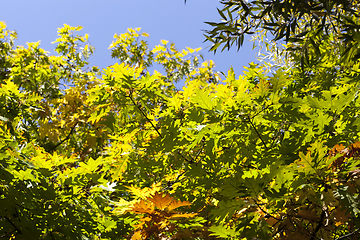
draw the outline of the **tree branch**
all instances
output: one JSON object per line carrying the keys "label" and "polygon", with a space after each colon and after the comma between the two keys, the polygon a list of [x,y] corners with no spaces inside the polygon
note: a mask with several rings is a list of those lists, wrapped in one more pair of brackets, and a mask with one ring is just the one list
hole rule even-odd
{"label": "tree branch", "polygon": [[320,218],[316,227],[314,230],[313,234],[312,235],[311,240],[315,240],[316,239],[316,235],[317,233],[323,225],[323,223],[322,223],[325,217],[326,213],[325,209],[324,211],[323,209],[320,217]]}
{"label": "tree branch", "polygon": [[168,186],[167,186],[161,190],[163,190],[163,191],[167,189],[168,187],[170,190],[175,183],[181,180],[180,178],[188,171],[186,170],[185,170],[180,174],[178,175],[174,181],[168,181]]}
{"label": "tree branch", "polygon": [[142,110],[139,105],[135,103],[134,99],[133,99],[131,94],[133,93],[131,91],[128,97],[131,99],[132,102],[137,108],[140,112],[152,126],[153,128],[161,138],[163,138],[162,134],[161,134],[152,122]]}
{"label": "tree branch", "polygon": [[264,141],[259,133],[252,122],[249,116],[248,117],[248,121],[249,121],[251,125],[254,129],[257,134],[262,142],[266,150],[268,150],[268,149]]}
{"label": "tree branch", "polygon": [[347,238],[354,235],[358,233],[360,229],[358,229],[354,230],[354,231],[350,233],[335,239],[335,240],[339,240]]}
{"label": "tree branch", "polygon": [[14,223],[7,217],[6,216],[4,217],[18,232],[18,233],[22,234],[23,233],[19,230],[21,229],[18,229]]}
{"label": "tree branch", "polygon": [[254,201],[258,208],[265,214],[270,217],[274,218],[276,220],[281,221],[282,219],[283,218],[278,218],[270,214],[270,213],[263,209],[259,203],[257,203],[256,199],[253,198]]}
{"label": "tree branch", "polygon": [[205,140],[204,142],[201,147],[201,148],[196,155],[194,159],[193,157],[193,161],[197,163],[195,164],[198,164],[197,160],[205,145]]}
{"label": "tree branch", "polygon": [[74,131],[76,126],[77,126],[78,122],[77,121],[71,129],[70,133],[61,141],[53,147],[52,148],[48,150],[50,152],[57,148],[59,146],[63,143],[68,140]]}
{"label": "tree branch", "polygon": [[[159,131],[149,118],[147,116],[144,112],[140,107],[137,103],[136,105],[136,103],[132,97],[132,92],[131,90],[129,96],[125,96],[128,97],[129,97],[132,102],[136,107],[139,111],[146,119],[151,125],[152,127],[157,133],[160,137],[161,138],[163,138],[162,134]],[[191,164],[192,163],[195,161],[193,159],[189,160],[184,156],[181,154],[179,150],[177,151],[180,156],[186,161]]]}
{"label": "tree branch", "polygon": [[194,160],[191,156],[189,157],[193,159],[189,160],[184,156],[180,153],[180,150],[177,150],[177,153],[186,161],[191,164],[194,163]]}

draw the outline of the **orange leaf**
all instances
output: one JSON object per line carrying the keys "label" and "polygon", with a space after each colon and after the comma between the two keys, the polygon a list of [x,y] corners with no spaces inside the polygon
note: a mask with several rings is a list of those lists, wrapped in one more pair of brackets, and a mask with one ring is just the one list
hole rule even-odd
{"label": "orange leaf", "polygon": [[342,144],[338,145],[340,144],[336,144],[330,151],[329,154],[334,156],[338,153],[339,153],[345,149],[345,148]]}
{"label": "orange leaf", "polygon": [[147,213],[151,214],[154,210],[154,205],[152,203],[148,203],[142,200],[139,202],[134,204],[132,208],[131,209],[133,212],[142,214],[143,213]]}
{"label": "orange leaf", "polygon": [[352,144],[351,147],[351,151],[349,157],[359,157],[360,155],[360,142],[356,142]]}
{"label": "orange leaf", "polygon": [[271,217],[267,219],[266,220],[266,221],[269,225],[274,226],[279,222],[279,220],[272,217]]}
{"label": "orange leaf", "polygon": [[335,215],[333,215],[336,222],[335,223],[336,226],[338,226],[347,222],[348,220],[349,222],[349,217],[351,217],[351,215],[347,213],[346,214],[346,209],[342,210],[337,209],[334,214]]}
{"label": "orange leaf", "polygon": [[170,219],[174,219],[185,218],[189,218],[193,217],[197,215],[197,213],[186,213],[184,214],[174,214],[170,217],[168,218]]}
{"label": "orange leaf", "polygon": [[165,195],[165,196],[157,192],[150,198],[149,196],[147,199],[155,204],[155,207],[159,208],[160,210],[164,210],[173,200],[173,198],[168,194]]}
{"label": "orange leaf", "polygon": [[175,201],[177,200],[171,202],[171,204],[167,207],[168,209],[168,211],[173,211],[171,210],[175,209],[179,207],[192,205],[191,204],[191,203],[187,201]]}
{"label": "orange leaf", "polygon": [[131,239],[132,240],[142,240],[143,239],[142,236],[141,231],[136,231],[133,235]]}

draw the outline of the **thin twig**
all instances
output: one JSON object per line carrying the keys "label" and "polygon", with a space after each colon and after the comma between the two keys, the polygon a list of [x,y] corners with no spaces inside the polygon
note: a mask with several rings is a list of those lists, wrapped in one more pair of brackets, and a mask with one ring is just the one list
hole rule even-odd
{"label": "thin twig", "polygon": [[315,240],[316,238],[317,233],[323,225],[323,221],[326,214],[325,210],[322,210],[322,212],[320,218],[318,222],[318,224],[315,229],[312,235],[312,236],[311,240]]}
{"label": "thin twig", "polygon": [[131,100],[133,103],[137,108],[140,112],[152,126],[156,131],[158,135],[162,138],[163,138],[162,134],[161,134],[152,122],[142,110],[139,105],[135,103],[134,99],[132,97],[130,92],[130,95],[128,96]]}
{"label": "thin twig", "polygon": [[360,229],[358,229],[354,230],[354,231],[350,233],[335,239],[335,240],[339,240],[344,239],[356,234],[358,232],[359,232]]}
{"label": "thin twig", "polygon": [[191,160],[189,160],[184,156],[181,154],[180,150],[178,150],[177,153],[186,161],[191,164],[194,163],[194,159],[190,156]]}
{"label": "thin twig", "polygon": [[196,155],[194,159],[194,163],[195,161],[197,165],[199,163],[197,162],[196,162],[205,145],[205,142],[204,142],[201,147],[201,148]]}
{"label": "thin twig", "polygon": [[[8,233],[6,233],[0,236],[0,238],[6,238],[4,237],[8,238],[8,237],[13,235],[13,232],[17,231],[15,228],[14,230]],[[10,237],[9,239],[11,239]]]}
{"label": "thin twig", "polygon": [[259,137],[263,144],[266,150],[268,150],[268,149],[264,141],[259,133],[252,122],[249,116],[248,115],[248,119],[250,123]]}
{"label": "thin twig", "polygon": [[50,152],[57,148],[59,146],[63,143],[69,139],[73,132],[74,132],[75,128],[79,122],[78,123],[77,121],[71,129],[70,133],[61,141],[53,147],[52,148],[48,150]]}
{"label": "thin twig", "polygon": [[169,181],[168,184],[169,182],[168,186],[163,189],[164,190],[171,187],[177,182],[178,182],[183,175],[188,171],[186,170],[185,170],[180,174],[178,175],[174,181]]}
{"label": "thin twig", "polygon": [[263,108],[263,109],[256,113],[252,116],[251,117],[253,118],[260,114],[262,112],[266,110],[271,106],[273,105],[271,104],[268,105]]}
{"label": "thin twig", "polygon": [[269,216],[279,221],[283,220],[280,218],[278,218],[272,215],[262,208],[260,204],[258,203],[257,202],[255,199],[253,199],[258,208],[264,213],[268,216]]}
{"label": "thin twig", "polygon": [[[157,133],[160,137],[161,138],[163,138],[162,134],[160,133],[156,127],[152,122],[142,110],[139,106],[137,103],[136,105],[136,103],[132,97],[132,92],[130,92],[129,96],[126,97],[129,97],[132,102],[137,108],[140,112],[146,119],[151,125],[152,127]],[[179,150],[177,151],[180,156],[186,161],[190,163],[193,163],[194,161],[194,159],[189,160],[184,156],[181,154]]]}
{"label": "thin twig", "polygon": [[18,229],[14,223],[7,217],[6,216],[4,217],[18,232],[18,233],[22,234],[23,233],[19,230],[21,229]]}

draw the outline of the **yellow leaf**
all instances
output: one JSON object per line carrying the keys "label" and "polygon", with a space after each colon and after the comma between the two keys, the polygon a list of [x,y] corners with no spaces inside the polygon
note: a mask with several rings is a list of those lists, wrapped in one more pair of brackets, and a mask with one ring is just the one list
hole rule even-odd
{"label": "yellow leaf", "polygon": [[197,213],[187,213],[183,214],[174,214],[169,217],[169,219],[174,219],[185,218],[189,218],[193,217],[197,215]]}
{"label": "yellow leaf", "polygon": [[259,82],[254,90],[254,95],[259,97],[263,97],[267,95],[269,91],[269,85],[270,87],[269,81],[262,79],[260,79],[260,82]]}
{"label": "yellow leaf", "polygon": [[125,171],[127,167],[128,158],[123,157],[119,159],[115,163],[111,164],[112,168],[111,167],[110,174],[112,175],[112,179],[115,180],[122,180],[122,175]]}
{"label": "yellow leaf", "polygon": [[127,187],[133,195],[134,195],[140,198],[145,199],[151,195],[151,192],[149,188],[145,188],[143,189],[132,186],[128,187]]}
{"label": "yellow leaf", "polygon": [[31,159],[31,162],[38,168],[43,168],[48,169],[52,167],[51,160],[50,162],[47,154],[42,154],[37,156],[36,156]]}
{"label": "yellow leaf", "polygon": [[131,239],[132,240],[142,240],[143,239],[142,236],[141,231],[136,231],[133,235]]}
{"label": "yellow leaf", "polygon": [[165,40],[160,40],[161,44],[165,45],[170,41]]}
{"label": "yellow leaf", "polygon": [[2,90],[0,93],[0,95],[2,91],[3,92],[5,92],[5,95],[9,95],[9,92],[11,95],[11,93],[15,95],[20,97],[21,94],[20,93],[17,85],[13,83],[10,79],[7,79],[5,83],[0,86],[1,88],[0,89]]}
{"label": "yellow leaf", "polygon": [[139,202],[134,204],[130,210],[130,211],[141,214],[146,213],[150,214],[154,212],[155,207],[154,204],[143,200],[142,200]]}

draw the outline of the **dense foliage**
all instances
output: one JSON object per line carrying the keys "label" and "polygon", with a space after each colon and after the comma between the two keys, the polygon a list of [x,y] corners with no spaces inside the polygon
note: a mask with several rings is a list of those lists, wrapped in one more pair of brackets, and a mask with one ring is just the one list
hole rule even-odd
{"label": "dense foliage", "polygon": [[[115,37],[110,47],[116,63],[104,69],[89,65],[88,59],[94,49],[87,43],[88,35],[78,35],[79,27],[64,26],[58,30],[59,37],[55,42],[57,55],[52,55],[40,48],[39,43],[29,43],[26,47],[13,45],[17,33],[7,30],[4,23],[0,23],[0,206],[0,237],[7,239],[334,239],[357,238],[360,226],[359,211],[359,163],[360,155],[359,82],[360,64],[357,58],[340,58],[346,48],[334,33],[323,33],[309,31],[307,37],[317,42],[317,48],[307,48],[306,59],[297,51],[286,52],[287,59],[282,66],[249,64],[243,74],[237,77],[231,68],[225,75],[214,71],[214,62],[208,61],[202,62],[197,49],[176,50],[175,45],[164,40],[151,50],[144,39],[149,36],[136,28]],[[179,81],[185,83],[181,90],[176,87]]]}
{"label": "dense foliage", "polygon": [[220,0],[223,8],[218,10],[221,17],[221,22],[206,22],[214,28],[205,32],[208,40],[214,43],[213,50],[224,44],[223,50],[231,47],[234,43],[239,49],[244,41],[245,35],[252,34],[259,31],[269,31],[273,35],[275,40],[280,40],[302,42],[310,31],[314,31],[318,34],[325,33],[336,33],[340,39],[344,39],[347,44],[355,50],[358,37],[358,31],[360,27],[359,20],[359,10],[357,1],[341,0],[287,0],[285,1],[271,0],[266,1],[262,0]]}
{"label": "dense foliage", "polygon": [[[306,64],[313,55],[309,54],[310,49],[316,50],[316,55],[321,55],[320,51],[322,38],[331,36],[335,42],[340,43],[337,54],[342,57],[343,61],[348,62],[351,66],[355,60],[360,59],[359,42],[359,31],[360,27],[359,16],[359,5],[358,1],[341,0],[286,0],[282,1],[274,0],[219,0],[223,7],[217,10],[221,18],[221,22],[206,22],[211,26],[210,30],[205,31],[206,40],[212,43],[211,50],[216,52],[221,45],[221,52],[225,49],[229,49],[235,45],[239,51],[243,43],[246,36],[251,36],[255,38],[262,38],[272,36],[275,42],[283,41],[287,43],[293,43],[286,46],[287,51],[294,52],[301,57],[301,64]],[[269,44],[267,39],[265,45]]]}

